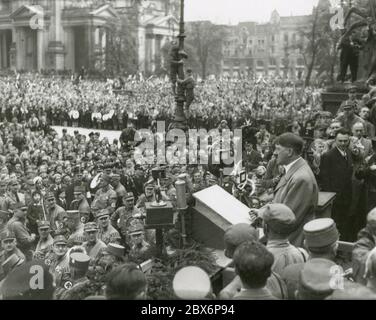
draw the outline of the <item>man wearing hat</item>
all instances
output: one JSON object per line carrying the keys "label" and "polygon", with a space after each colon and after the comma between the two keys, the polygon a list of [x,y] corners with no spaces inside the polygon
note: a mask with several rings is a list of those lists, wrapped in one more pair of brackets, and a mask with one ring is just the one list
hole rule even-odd
{"label": "man wearing hat", "polygon": [[[304,244],[309,253],[309,259],[318,258],[323,258],[335,262],[338,248],[339,233],[333,219],[327,218],[322,218],[313,220],[304,225],[304,229],[303,229],[305,240]],[[289,299],[295,299],[295,292],[297,288],[299,280],[299,273],[304,267],[305,263],[299,263],[290,265],[285,268],[281,275],[287,286],[288,290]]]}
{"label": "man wearing hat", "polygon": [[334,271],[338,266],[332,261],[326,259],[320,258],[315,258],[308,261],[304,265],[299,275],[299,279],[297,291],[295,293],[297,300],[323,300],[332,294],[335,289],[335,282],[333,278],[335,275]]}
{"label": "man wearing hat", "polygon": [[137,202],[136,207],[142,209],[140,208],[145,208],[146,201],[147,202],[153,202],[156,200],[154,191],[155,183],[153,179],[149,179],[144,185],[144,193],[140,195]]}
{"label": "man wearing hat", "polygon": [[145,231],[144,227],[142,223],[139,219],[136,219],[132,220],[128,229],[129,242],[130,244],[131,249],[129,254],[134,257],[138,257],[144,254],[150,248],[150,244],[149,243],[145,241]]}
{"label": "man wearing hat", "polygon": [[121,177],[120,174],[116,173],[115,173],[111,175],[111,185],[116,193],[117,195],[117,207],[120,207],[122,199],[127,192],[127,191],[120,181]]}
{"label": "man wearing hat", "polygon": [[25,205],[25,196],[24,194],[19,192],[19,185],[18,180],[14,179],[10,181],[8,185],[10,190],[6,193],[5,198],[5,209],[8,211],[12,211],[17,206],[21,205]]}
{"label": "man wearing hat", "polygon": [[55,231],[61,228],[65,217],[66,217],[66,213],[64,209],[56,203],[56,199],[53,193],[48,193],[45,198],[47,203],[47,218],[50,223],[50,226],[51,230]]}
{"label": "man wearing hat", "polygon": [[357,113],[360,111],[359,108],[361,104],[361,100],[357,100],[357,87],[355,86],[351,86],[348,90],[348,99],[342,102],[337,112],[337,114],[338,114],[344,111],[344,106],[348,103],[352,103],[355,107],[355,112]]}
{"label": "man wearing hat", "polygon": [[92,262],[96,260],[98,255],[102,249],[107,247],[105,243],[102,240],[98,239],[98,227],[96,223],[94,222],[89,222],[85,224],[84,229],[85,235],[87,240],[81,245],[85,248],[87,254],[90,256]]}
{"label": "man wearing hat", "polygon": [[69,271],[69,257],[67,244],[67,240],[64,235],[59,235],[54,238],[53,242],[52,251],[46,257],[45,262],[49,267],[49,272],[53,275],[55,283],[57,287],[61,286],[65,276]]}
{"label": "man wearing hat", "polygon": [[71,247],[75,245],[81,245],[86,239],[84,231],[84,225],[81,221],[80,218],[80,214],[78,210],[69,210],[65,213],[67,213],[67,225],[70,232],[70,235],[68,239],[68,246]]}
{"label": "man wearing hat", "polygon": [[36,238],[36,234],[30,234],[25,224],[26,222],[27,207],[19,204],[17,208],[14,208],[14,214],[12,218],[7,222],[7,227],[10,232],[14,233],[17,241],[17,246],[22,252],[25,256],[27,260],[31,260],[32,256],[32,249],[34,245]]}
{"label": "man wearing hat", "polygon": [[58,300],[77,300],[79,293],[80,289],[86,285],[91,281],[87,277],[87,273],[89,268],[90,258],[89,256],[83,253],[72,253],[69,258],[70,280],[64,282],[64,291],[58,294]]}
{"label": "man wearing hat", "polygon": [[[10,232],[6,230],[7,231],[3,231],[0,235],[2,252],[1,250],[0,255],[0,267],[10,256],[15,255],[19,258],[19,260],[25,261],[26,259],[24,255],[17,247],[16,237],[15,237],[14,233]],[[1,267],[0,268],[0,281],[3,277],[3,271]]]}
{"label": "man wearing hat", "polygon": [[[224,253],[227,258],[232,259],[235,251],[241,244],[250,241],[258,241],[258,232],[253,226],[244,223],[240,223],[232,226],[227,229],[224,236],[225,249]],[[279,275],[272,271],[270,277],[268,278],[266,286],[273,296],[280,299],[287,299],[287,290],[286,286],[282,280]],[[226,271],[234,274],[234,278],[226,287],[222,289],[218,297],[223,300],[227,300],[233,298],[236,294],[240,292],[242,287],[241,281],[238,275],[235,275],[235,270],[232,268],[227,268]]]}
{"label": "man wearing hat", "polygon": [[75,198],[71,203],[69,207],[70,210],[78,210],[80,213],[82,222],[85,223],[89,221],[90,217],[91,209],[85,195],[86,190],[85,187],[79,186],[75,186],[74,189],[74,198]]}
{"label": "man wearing hat", "polygon": [[9,213],[8,211],[0,210],[0,233],[6,230],[7,230],[7,223],[9,219]]}
{"label": "man wearing hat", "polygon": [[66,194],[66,199],[68,208],[70,208],[70,206],[71,202],[75,200],[74,193],[75,187],[79,186],[85,188],[85,191],[90,189],[85,181],[83,181],[82,172],[80,166],[75,166],[72,171],[73,171],[73,181],[65,188]]}
{"label": "man wearing hat", "polygon": [[141,211],[135,207],[134,202],[134,196],[132,192],[130,192],[125,194],[123,198],[123,204],[125,205],[119,208],[112,214],[111,218],[111,222],[113,226],[119,230],[121,235],[125,238],[127,233],[128,223],[133,218],[138,218],[142,216]]}
{"label": "man wearing hat", "polygon": [[50,228],[50,222],[48,221],[38,221],[37,224],[38,224],[39,240],[36,247],[34,254],[34,259],[39,259],[44,260],[48,253],[52,250],[53,244],[53,238],[50,233],[51,229]]}
{"label": "man wearing hat", "polygon": [[[344,104],[343,108],[344,112],[338,116],[335,120],[341,122],[343,128],[350,131],[351,133],[352,128],[355,123],[360,122],[364,125],[364,128],[366,128],[366,124],[364,120],[355,114],[355,106],[354,102],[350,102],[348,101]],[[369,133],[365,131],[365,135],[369,135]]]}
{"label": "man wearing hat", "polygon": [[92,208],[100,209],[104,209],[108,208],[112,214],[115,211],[117,195],[110,184],[110,177],[106,174],[102,174],[99,185],[100,187],[96,193],[95,194],[94,199],[91,205]]}
{"label": "man wearing hat", "polygon": [[267,250],[272,253],[274,257],[274,263],[272,267],[273,271],[279,274],[289,265],[293,264],[306,262],[308,255],[305,250],[294,246],[289,243],[288,238],[296,222],[294,213],[292,212],[290,208],[283,204],[276,204],[272,203],[265,206],[260,209],[260,217],[263,219],[264,233],[267,239]]}
{"label": "man wearing hat", "polygon": [[8,183],[7,180],[1,179],[0,182],[0,210],[2,210],[7,211],[6,204],[6,192]]}
{"label": "man wearing hat", "polygon": [[98,211],[96,215],[96,220],[99,227],[98,238],[108,245],[110,243],[120,243],[121,239],[121,237],[119,233],[113,226],[110,222],[110,213],[107,209],[103,209],[99,211]]}
{"label": "man wearing hat", "polygon": [[[8,257],[5,261],[1,263],[0,268],[0,280],[2,280],[6,281],[6,279],[11,272],[17,267],[25,263],[25,260],[20,258],[17,254],[12,254],[12,255]],[[0,289],[2,289],[2,282],[0,282]]]}
{"label": "man wearing hat", "polygon": [[[296,221],[291,229],[289,240],[291,244],[298,247],[302,247],[303,241],[303,227],[305,223],[313,219],[318,200],[318,193],[319,189],[314,175],[307,162],[302,158],[302,154],[304,142],[302,138],[292,133],[284,133],[277,138],[276,143],[277,164],[283,166],[285,173],[280,180],[274,191],[273,203],[281,203],[290,208],[295,215]],[[252,209],[251,214],[257,214],[257,209]]]}

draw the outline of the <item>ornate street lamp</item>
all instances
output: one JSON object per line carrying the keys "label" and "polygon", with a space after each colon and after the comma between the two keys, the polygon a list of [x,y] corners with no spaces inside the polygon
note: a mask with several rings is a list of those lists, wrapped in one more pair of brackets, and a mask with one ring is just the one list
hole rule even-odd
{"label": "ornate street lamp", "polygon": [[[179,33],[178,37],[179,41],[178,46],[178,54],[180,63],[176,65],[178,78],[182,80],[185,78],[184,69],[184,59],[187,59],[188,57],[184,50],[185,29],[184,14],[184,0],[180,0],[180,16]],[[186,124],[186,117],[184,111],[184,106],[186,99],[185,94],[184,85],[177,83],[177,90],[175,98],[176,102],[176,106],[174,118],[174,123],[171,125],[175,128],[186,129],[187,125]]]}

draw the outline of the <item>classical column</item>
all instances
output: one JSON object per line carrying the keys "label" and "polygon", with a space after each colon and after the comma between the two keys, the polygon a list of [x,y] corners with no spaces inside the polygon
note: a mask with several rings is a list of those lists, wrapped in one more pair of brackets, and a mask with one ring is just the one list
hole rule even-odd
{"label": "classical column", "polygon": [[44,30],[38,29],[37,32],[37,68],[39,72],[44,68]]}
{"label": "classical column", "polygon": [[16,36],[16,41],[15,39],[16,45],[16,62],[15,67],[17,70],[22,69],[24,69],[26,60],[26,44],[25,29],[22,27],[16,27],[16,32],[15,30]]}
{"label": "classical column", "polygon": [[4,32],[1,32],[0,30],[0,69],[4,69],[5,68],[4,57]]}

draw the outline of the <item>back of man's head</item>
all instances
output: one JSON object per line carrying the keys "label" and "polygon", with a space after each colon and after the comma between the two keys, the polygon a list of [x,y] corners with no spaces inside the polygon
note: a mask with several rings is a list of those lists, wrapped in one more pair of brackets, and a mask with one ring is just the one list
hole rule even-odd
{"label": "back of man's head", "polygon": [[244,286],[247,288],[255,289],[264,287],[268,278],[270,277],[271,273],[271,268],[274,262],[274,258],[272,254],[267,250],[265,246],[255,241],[247,241],[238,246],[234,254],[233,258],[236,272],[239,276]]}
{"label": "back of man's head", "polygon": [[118,267],[111,271],[107,278],[106,291],[106,298],[110,300],[133,300],[140,299],[146,290],[146,278],[144,273],[138,268],[136,264],[132,263],[128,263]]}

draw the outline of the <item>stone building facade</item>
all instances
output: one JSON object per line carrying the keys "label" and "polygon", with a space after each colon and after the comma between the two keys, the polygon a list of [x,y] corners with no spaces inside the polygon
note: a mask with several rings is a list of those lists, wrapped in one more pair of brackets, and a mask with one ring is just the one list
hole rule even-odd
{"label": "stone building facade", "polygon": [[297,79],[303,76],[305,69],[304,59],[297,47],[298,43],[304,41],[299,32],[303,28],[307,27],[310,16],[297,16],[281,17],[276,10],[272,12],[270,22],[262,24],[254,22],[242,22],[235,26],[228,27],[229,33],[229,37],[223,41],[223,47],[222,74],[234,75],[272,76],[280,75],[282,78]]}
{"label": "stone building facade", "polygon": [[78,71],[82,66],[86,68],[104,69],[105,58],[109,35],[109,24],[117,23],[122,17],[126,17],[132,24],[130,31],[134,40],[137,56],[138,72],[152,73],[157,67],[161,49],[166,42],[171,40],[178,32],[178,26],[179,0],[146,0],[142,1],[134,0],[0,0],[0,69],[10,69],[34,71],[45,69]]}

